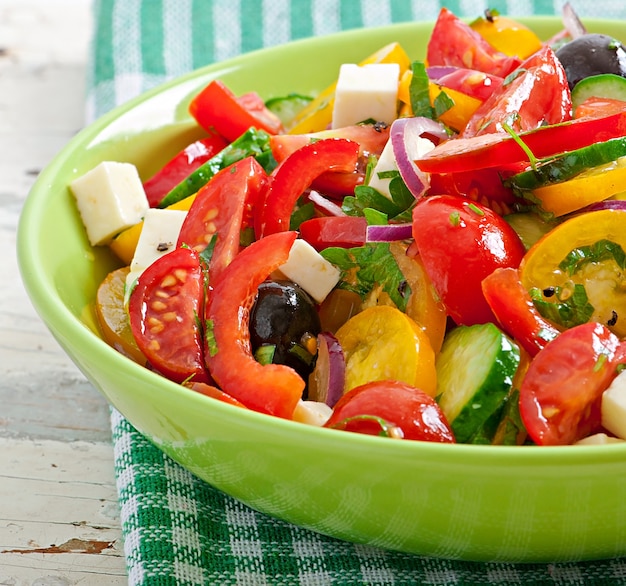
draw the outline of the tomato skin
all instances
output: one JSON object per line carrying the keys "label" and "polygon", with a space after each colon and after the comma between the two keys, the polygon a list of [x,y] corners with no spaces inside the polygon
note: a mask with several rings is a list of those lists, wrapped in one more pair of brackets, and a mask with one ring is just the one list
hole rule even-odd
{"label": "tomato skin", "polygon": [[205,315],[208,331],[205,337],[205,359],[207,367],[220,388],[252,410],[290,419],[305,387],[305,382],[292,368],[278,364],[262,365],[254,359],[251,350],[249,323],[250,313],[258,287],[270,274],[286,261],[296,236],[296,232],[281,232],[256,241],[239,253],[223,272],[210,294]]}
{"label": "tomato skin", "polygon": [[[472,69],[462,67],[458,67],[452,71],[436,79],[436,83],[446,88],[452,89],[475,98],[483,102],[491,96],[502,84],[504,80],[499,76]],[[429,75],[432,70],[437,68],[428,68]]]}
{"label": "tomato skin", "polygon": [[[343,395],[336,404],[330,417],[324,427],[335,428],[370,435],[380,435],[381,427],[377,423],[364,419],[358,419],[358,416],[367,415],[380,418],[391,425],[401,429],[403,439],[427,441],[445,443],[455,443],[454,435],[443,413],[434,399],[420,389],[398,381],[385,380],[370,382],[354,388]],[[357,417],[351,421],[345,421]]]}
{"label": "tomato skin", "polygon": [[470,325],[496,321],[482,291],[481,281],[497,268],[518,266],[525,252],[524,246],[516,233],[504,219],[489,208],[457,196],[441,195],[424,198],[415,207],[413,213],[413,235],[418,251],[430,280],[445,306],[449,316],[459,325]]}
{"label": "tomato skin", "polygon": [[520,388],[520,414],[531,439],[538,445],[568,445],[601,430],[601,396],[616,375],[620,341],[607,327],[595,322],[589,322],[564,331],[537,354],[530,364]]}
{"label": "tomato skin", "polygon": [[429,41],[427,49],[427,61],[429,66],[446,65],[473,69],[498,76],[504,77],[516,68],[520,62],[518,58],[505,55],[494,48],[477,32],[446,8],[442,8],[439,14]]}
{"label": "tomato skin", "polygon": [[575,109],[574,116],[575,119],[586,117],[596,118],[626,111],[626,101],[610,98],[590,97],[584,101]]}
{"label": "tomato skin", "polygon": [[283,130],[281,121],[266,108],[261,98],[253,92],[237,97],[221,80],[213,80],[191,100],[189,107],[189,111],[201,127],[210,132],[214,129],[228,141],[232,142],[251,127],[264,130],[270,134],[277,134]]}
{"label": "tomato skin", "polygon": [[150,207],[157,207],[170,190],[176,186],[201,165],[227,146],[226,140],[212,129],[209,137],[195,142],[189,145],[168,162],[161,170],[143,183],[144,188]]}
{"label": "tomato skin", "polygon": [[201,253],[214,235],[218,235],[209,266],[209,274],[211,282],[218,278],[223,271],[240,250],[240,237],[242,228],[251,227],[252,219],[252,211],[265,196],[269,180],[264,170],[254,157],[248,157],[218,172],[198,193],[182,225],[177,246],[186,245]]}
{"label": "tomato skin", "polygon": [[552,340],[560,334],[560,330],[553,324],[544,318],[535,307],[528,292],[521,283],[519,272],[517,268],[510,267],[497,269],[482,281],[482,289],[488,304],[505,332],[516,340],[530,356],[534,356]]}
{"label": "tomato skin", "polygon": [[300,225],[299,229],[301,237],[319,251],[330,246],[336,246],[346,248],[362,246],[366,241],[367,222],[364,217],[350,216],[328,216],[324,217],[313,218],[305,221]]}
{"label": "tomato skin", "polygon": [[131,329],[139,347],[153,368],[168,378],[179,383],[191,378],[197,382],[211,382],[205,367],[203,356],[202,332],[197,317],[203,313],[204,275],[197,252],[188,248],[178,248],[156,260],[140,276],[130,296],[128,309]]}
{"label": "tomato skin", "polygon": [[519,65],[518,75],[511,81],[500,86],[476,111],[461,134],[462,138],[497,132],[504,132],[503,123],[507,122],[517,133],[548,125],[560,123],[572,119],[572,107],[571,96],[564,68],[550,47],[546,46]]}
{"label": "tomato skin", "polygon": [[360,145],[352,140],[329,138],[306,145],[295,151],[288,157],[273,171],[271,183],[263,209],[259,217],[259,222],[255,229],[258,237],[266,236],[274,233],[288,230],[291,213],[298,198],[311,184],[316,177],[329,170],[353,172],[357,162]]}
{"label": "tomato skin", "polygon": [[[466,138],[458,138],[441,143],[432,150],[414,161],[423,172],[434,173],[452,173],[494,167],[498,168],[528,160],[527,155],[511,136],[503,133],[492,133]],[[542,127],[523,133],[520,137],[537,158],[541,158],[587,146],[596,142],[601,142],[626,135],[626,110],[595,118],[583,118],[556,125]]]}
{"label": "tomato skin", "polygon": [[243,404],[236,399],[225,393],[220,389],[207,383],[195,382],[183,385],[201,394],[234,406],[242,408],[246,408]]}

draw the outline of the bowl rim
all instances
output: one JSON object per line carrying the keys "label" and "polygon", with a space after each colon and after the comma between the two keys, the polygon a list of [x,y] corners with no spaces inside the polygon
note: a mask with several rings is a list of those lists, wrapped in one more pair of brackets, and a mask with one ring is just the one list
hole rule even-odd
{"label": "bowl rim", "polygon": [[[502,446],[467,444],[449,444],[415,441],[396,442],[392,445],[384,438],[315,427],[240,408],[210,399],[174,383],[125,357],[109,345],[76,317],[59,296],[52,281],[44,281],[51,289],[41,287],[41,280],[36,277],[40,264],[31,241],[37,238],[37,228],[45,220],[38,206],[59,170],[68,163],[79,149],[88,144],[120,117],[168,90],[225,70],[245,66],[260,58],[268,58],[289,46],[315,47],[330,40],[348,41],[360,39],[370,29],[358,28],[317,37],[295,40],[285,44],[256,50],[226,60],[204,66],[162,83],[114,108],[78,132],[57,154],[41,173],[30,190],[19,217],[16,244],[19,270],[27,292],[37,312],[60,344],[64,346],[62,339],[74,338],[91,352],[103,355],[121,375],[141,379],[167,393],[177,393],[204,409],[208,408],[230,416],[237,410],[237,416],[250,425],[263,427],[268,424],[290,433],[298,430],[312,441],[336,444],[339,438],[364,450],[387,454],[391,448],[393,454],[409,457],[419,454],[437,459],[444,458],[450,463],[461,463],[470,455],[479,457],[483,466],[521,467],[591,465],[624,461],[626,456],[626,442],[603,445],[533,446]],[[390,35],[396,30],[408,30],[417,23],[410,22],[374,27],[378,33]],[[531,26],[535,23],[554,23],[558,17],[536,15],[517,19]],[[601,27],[609,19],[591,18],[584,21],[590,28]],[[420,21],[419,25],[434,25],[432,21]]]}

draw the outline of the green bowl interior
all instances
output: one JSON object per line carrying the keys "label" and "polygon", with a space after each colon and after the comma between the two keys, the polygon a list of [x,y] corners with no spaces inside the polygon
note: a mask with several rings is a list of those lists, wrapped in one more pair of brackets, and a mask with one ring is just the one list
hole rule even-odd
{"label": "green bowl interior", "polygon": [[[201,135],[186,112],[190,96],[211,79],[222,78],[237,94],[255,89],[265,98],[293,93],[315,94],[335,79],[340,63],[357,61],[387,43],[398,39],[412,58],[423,58],[432,24],[414,23],[342,33],[257,52],[198,70],[154,90],[112,111],[76,136],[39,177],[23,208],[18,231],[18,258],[23,279],[34,306],[60,344],[91,381],[130,422],[167,453],[202,478],[253,507],[289,521],[334,536],[411,552],[457,558],[520,561],[597,558],[626,553],[626,488],[626,446],[571,448],[501,448],[396,442],[305,426],[237,409],[190,392],[128,361],[101,340],[92,306],[98,284],[119,263],[107,249],[90,247],[67,185],[103,160],[133,161],[145,179],[185,145]],[[559,22],[552,17],[526,20],[543,39],[558,31]],[[588,28],[624,38],[624,23],[589,20]]]}

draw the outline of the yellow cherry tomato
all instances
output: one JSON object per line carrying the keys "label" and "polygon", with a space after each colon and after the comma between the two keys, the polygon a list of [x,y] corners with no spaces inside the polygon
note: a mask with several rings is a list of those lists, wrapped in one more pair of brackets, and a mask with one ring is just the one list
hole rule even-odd
{"label": "yellow cherry tomato", "polygon": [[[116,256],[126,264],[129,265],[132,261],[143,225],[143,220],[137,224],[128,228],[115,237],[111,242],[109,246]],[[179,210],[188,211],[196,197],[196,193],[176,203],[169,206],[165,209]]]}
{"label": "yellow cherry tomato", "polygon": [[436,379],[435,356],[428,337],[417,323],[398,309],[390,306],[381,305],[367,308],[351,318],[337,331],[336,336],[340,343],[344,352],[346,363],[346,373],[345,392],[370,381],[386,380],[398,380],[419,388],[431,396],[436,396]]}
{"label": "yellow cherry tomato", "polygon": [[[466,126],[468,121],[481,104],[482,102],[476,98],[455,90],[441,86],[430,81],[429,86],[429,94],[431,106],[435,106],[435,101],[441,93],[445,93],[448,98],[454,102],[452,106],[438,117],[440,121],[458,131],[462,130]],[[400,115],[405,117],[413,115],[410,100],[410,85],[412,78],[412,71],[408,70],[401,76],[398,97],[401,104]]]}
{"label": "yellow cherry tomato", "polygon": [[[605,324],[618,336],[626,337],[626,257],[622,257],[626,251],[626,211],[609,209],[591,212],[576,216],[560,224],[543,237],[528,250],[520,265],[520,277],[526,289],[536,289],[536,293],[541,294],[540,301],[545,303],[564,304],[580,308],[584,303],[580,296],[581,284],[590,306],[586,310],[591,313],[586,321],[595,321]],[[566,313],[558,312],[559,317],[566,317]],[[561,321],[561,325],[569,326]]]}
{"label": "yellow cherry tomato", "polygon": [[542,45],[542,43],[538,36],[526,26],[510,18],[494,14],[487,17],[481,17],[470,23],[471,28],[477,32],[495,48],[505,54],[511,56],[516,56],[521,59],[525,59],[540,49]]}
{"label": "yellow cherry tomato", "polygon": [[124,291],[126,283],[126,278],[129,271],[128,266],[113,271],[107,275],[97,290],[95,309],[98,321],[104,340],[119,352],[144,366],[147,360],[138,347],[131,331],[127,312],[124,307]]}
{"label": "yellow cherry tomato", "polygon": [[626,156],[610,163],[588,169],[569,180],[544,186],[533,190],[533,196],[537,199],[544,210],[552,213],[557,217],[581,209],[587,205],[613,197],[626,191]]}
{"label": "yellow cherry tomato", "polygon": [[[331,124],[335,96],[336,82],[326,88],[301,111],[297,115],[288,130],[290,134],[303,134],[325,130]],[[399,43],[393,42],[383,47],[359,63],[360,66],[378,63],[399,63],[401,76],[410,66],[411,61],[406,52]]]}

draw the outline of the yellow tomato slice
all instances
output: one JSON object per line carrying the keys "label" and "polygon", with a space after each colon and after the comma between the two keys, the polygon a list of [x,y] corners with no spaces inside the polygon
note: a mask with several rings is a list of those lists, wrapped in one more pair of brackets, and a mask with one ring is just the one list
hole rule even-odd
{"label": "yellow tomato slice", "polygon": [[[462,130],[466,126],[468,121],[481,104],[482,102],[476,98],[455,90],[441,86],[430,81],[429,86],[429,94],[431,105],[434,106],[436,98],[442,93],[445,93],[452,101],[454,105],[437,118],[443,123],[458,131]],[[410,85],[412,78],[412,71],[408,70],[401,77],[399,87],[398,98],[401,104],[400,116],[413,116],[410,100]]]}
{"label": "yellow tomato slice", "polygon": [[626,191],[626,156],[613,162],[586,170],[569,180],[544,186],[533,190],[533,194],[539,201],[542,208],[546,211],[552,213],[557,217],[581,209],[590,204],[604,200]]}
{"label": "yellow tomato slice", "polygon": [[[288,131],[292,134],[302,134],[321,131],[326,129],[332,121],[336,85],[336,81],[325,89],[302,110],[298,113]],[[409,67],[411,62],[403,47],[396,41],[383,47],[359,63],[360,66],[377,63],[399,63],[401,76]]]}
{"label": "yellow tomato slice", "polygon": [[524,59],[530,56],[541,48],[542,43],[538,36],[526,26],[510,18],[498,15],[495,15],[489,19],[483,17],[476,19],[469,25],[494,47],[503,53],[510,56],[515,56]]}
{"label": "yellow tomato slice", "polygon": [[95,310],[104,340],[119,352],[144,366],[147,360],[138,347],[131,331],[127,312],[124,307],[124,291],[126,283],[126,278],[129,271],[128,266],[113,271],[107,275],[99,287],[96,295]]}
{"label": "yellow tomato slice", "polygon": [[[122,232],[113,239],[109,245],[110,249],[115,253],[118,258],[128,265],[130,264],[133,258],[141,232],[143,225],[143,220]],[[168,209],[188,211],[196,197],[196,193],[182,200],[167,207]]]}
{"label": "yellow tomato slice", "polygon": [[346,363],[346,375],[345,392],[370,381],[385,380],[398,380],[419,388],[431,396],[436,396],[436,382],[435,354],[423,329],[413,320],[398,309],[390,306],[381,305],[368,308],[349,319],[336,333],[345,355]]}
{"label": "yellow tomato slice", "polygon": [[[523,285],[528,289],[536,288],[543,292],[545,302],[559,302],[556,292],[559,287],[561,300],[565,299],[569,292],[573,292],[575,285],[583,285],[589,302],[593,308],[593,313],[588,321],[597,321],[607,325],[617,336],[626,337],[626,271],[611,254],[591,255],[588,248],[599,242],[608,241],[621,247],[626,253],[626,211],[616,210],[601,210],[576,216],[559,225],[542,238],[528,250],[520,266],[520,274]],[[587,260],[579,263],[575,272],[568,271],[565,261],[574,250],[578,258]]]}

